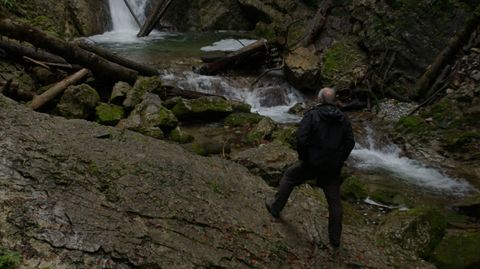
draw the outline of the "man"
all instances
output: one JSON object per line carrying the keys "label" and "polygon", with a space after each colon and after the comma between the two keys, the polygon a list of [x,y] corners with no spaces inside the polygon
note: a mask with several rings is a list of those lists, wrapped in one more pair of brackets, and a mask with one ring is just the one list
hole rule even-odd
{"label": "man", "polygon": [[328,228],[330,245],[335,248],[339,248],[342,228],[342,209],[340,197],[340,187],[342,183],[340,177],[341,168],[352,150],[355,143],[350,122],[346,116],[335,106],[336,94],[332,88],[322,88],[318,95],[319,104],[305,114],[300,123],[297,133],[297,148],[299,160],[286,171],[280,183],[279,188],[272,202],[266,202],[267,209],[273,217],[277,218],[287,202],[293,188],[306,180],[316,178],[317,184],[322,188],[328,202],[329,218]]}

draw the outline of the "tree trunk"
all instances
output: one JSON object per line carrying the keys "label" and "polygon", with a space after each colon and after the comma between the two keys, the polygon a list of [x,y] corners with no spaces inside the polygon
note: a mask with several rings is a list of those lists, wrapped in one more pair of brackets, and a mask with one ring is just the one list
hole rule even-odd
{"label": "tree trunk", "polygon": [[219,71],[236,62],[244,60],[249,57],[255,54],[260,53],[266,53],[266,39],[261,39],[252,44],[249,45],[237,51],[233,52],[229,54],[225,57],[221,58],[220,59],[203,65],[198,69],[197,73],[204,75],[210,75],[215,73]]}
{"label": "tree trunk", "polygon": [[96,77],[111,81],[125,81],[133,84],[138,76],[138,72],[109,61],[91,52],[89,52],[77,46],[77,45],[47,34],[26,24],[4,17],[0,17],[0,30],[2,34],[11,38],[28,42],[37,47],[41,48],[58,55],[70,62],[77,63],[91,70]]}
{"label": "tree trunk", "polygon": [[148,36],[155,26],[160,20],[163,16],[172,2],[172,0],[158,0],[157,5],[154,10],[150,17],[148,17],[145,23],[137,35],[139,37],[141,37]]}
{"label": "tree trunk", "polygon": [[136,71],[140,74],[146,76],[155,76],[159,75],[158,70],[150,66],[143,64],[138,63],[123,57],[121,57],[111,52],[86,41],[78,41],[77,43],[79,47],[102,57],[109,61],[131,69]]}
{"label": "tree trunk", "polygon": [[129,0],[124,0],[124,2],[131,14],[135,21],[139,27],[140,29],[142,26],[139,20],[133,10],[129,2],[127,1]]}
{"label": "tree trunk", "polygon": [[35,110],[36,110],[62,93],[67,87],[76,83],[89,74],[89,70],[85,69],[82,69],[70,76],[59,82],[42,94],[34,96],[32,102],[30,103],[30,107]]}
{"label": "tree trunk", "polygon": [[5,40],[0,40],[0,49],[6,53],[6,57],[14,59],[20,59],[25,56],[37,60],[55,63],[68,64],[63,58],[53,54],[40,50],[30,47],[24,46],[18,43]]}
{"label": "tree trunk", "polygon": [[301,42],[300,41],[301,46],[306,47],[314,43],[315,40],[326,22],[327,16],[328,11],[332,8],[333,4],[333,0],[324,0],[319,6],[317,11],[314,17],[310,23],[308,30],[306,34],[306,35]]}
{"label": "tree trunk", "polygon": [[456,36],[451,39],[449,43],[437,56],[434,60],[432,64],[428,67],[424,74],[419,78],[415,86],[415,94],[418,99],[422,99],[426,98],[431,85],[436,79],[439,74],[443,69],[446,64],[453,58],[462,46],[462,44],[466,42],[473,32],[478,28],[480,21],[480,6],[477,6],[473,14],[466,22],[465,26]]}

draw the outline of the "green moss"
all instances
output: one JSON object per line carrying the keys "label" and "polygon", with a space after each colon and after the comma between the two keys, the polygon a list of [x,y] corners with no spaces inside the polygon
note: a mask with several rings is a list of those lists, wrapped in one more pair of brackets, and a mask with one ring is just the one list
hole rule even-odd
{"label": "green moss", "polygon": [[450,132],[445,136],[446,143],[446,147],[449,151],[456,152],[460,152],[465,150],[469,150],[468,145],[472,142],[477,141],[480,137],[480,133],[477,131],[466,132],[460,131],[455,131],[457,130]]}
{"label": "green moss", "polygon": [[233,109],[230,103],[226,100],[222,98],[216,97],[203,97],[198,99],[190,100],[184,100],[176,104],[171,111],[178,119],[183,120],[215,120],[226,116],[232,113]]}
{"label": "green moss", "polygon": [[168,132],[178,126],[178,121],[174,114],[169,110],[164,107],[160,107],[155,118],[156,118],[155,122],[155,126],[159,126],[164,132]]}
{"label": "green moss", "polygon": [[426,227],[430,236],[429,242],[422,248],[416,251],[418,255],[423,258],[428,258],[431,254],[437,244],[440,242],[444,235],[447,224],[446,218],[442,215],[436,210],[431,208],[419,208],[411,210],[406,213],[417,218],[404,230],[404,234],[414,239],[419,233],[423,232],[419,227],[427,223]]}
{"label": "green moss", "polygon": [[174,141],[181,144],[189,143],[193,141],[194,141],[194,137],[192,135],[184,133],[179,127],[177,127],[169,133],[169,138]]}
{"label": "green moss", "polygon": [[397,192],[390,189],[382,188],[378,188],[371,193],[370,196],[374,201],[387,205],[406,205],[410,204],[406,199],[404,196]]}
{"label": "green moss", "polygon": [[365,199],[368,195],[367,191],[365,187],[356,177],[352,176],[346,178],[343,183],[341,187],[341,195],[343,199],[346,199],[361,200]]}
{"label": "green moss", "polygon": [[426,131],[429,127],[425,124],[425,120],[423,118],[416,116],[407,116],[400,118],[400,119],[397,126],[400,126],[402,132],[412,132],[417,133],[422,131]]}
{"label": "green moss", "polygon": [[1,247],[0,248],[0,268],[3,269],[12,269],[17,268],[20,264],[22,260],[22,258],[20,254],[16,252],[10,251]]}
{"label": "green moss", "polygon": [[297,128],[293,126],[285,126],[280,128],[273,132],[272,137],[273,140],[277,140],[286,145],[287,145],[293,149],[296,149],[296,140]]}
{"label": "green moss", "polygon": [[255,28],[254,32],[256,36],[262,37],[268,40],[272,40],[276,39],[275,25],[273,24],[267,24],[263,22],[258,22]]}
{"label": "green moss", "polygon": [[343,84],[348,83],[352,80],[355,80],[355,76],[362,74],[365,68],[365,57],[356,44],[351,40],[343,40],[332,44],[323,54],[323,61],[321,71],[322,76],[326,83],[333,82]]}
{"label": "green moss", "polygon": [[480,233],[469,233],[465,232],[455,235],[447,235],[435,249],[433,256],[434,263],[441,269],[445,268],[446,269],[480,268],[480,257],[479,253],[480,245]]}
{"label": "green moss", "polygon": [[96,122],[106,125],[114,125],[118,123],[125,116],[125,112],[123,108],[123,107],[115,105],[103,103],[100,104],[100,105],[96,107]]}
{"label": "green moss", "polygon": [[396,244],[407,250],[413,251],[420,257],[425,259],[429,258],[435,247],[441,240],[445,233],[445,230],[447,225],[446,218],[435,209],[427,207],[423,207],[405,211],[396,211],[390,214],[386,220],[382,224],[377,235],[377,242],[384,244]]}
{"label": "green moss", "polygon": [[256,124],[261,121],[262,117],[263,119],[264,117],[258,114],[250,113],[234,113],[229,115],[229,116],[225,118],[224,123],[227,126],[237,127],[239,126],[252,125]]}
{"label": "green moss", "polygon": [[4,7],[9,10],[9,11],[14,13],[18,13],[20,10],[19,6],[16,0],[0,0],[0,6]]}

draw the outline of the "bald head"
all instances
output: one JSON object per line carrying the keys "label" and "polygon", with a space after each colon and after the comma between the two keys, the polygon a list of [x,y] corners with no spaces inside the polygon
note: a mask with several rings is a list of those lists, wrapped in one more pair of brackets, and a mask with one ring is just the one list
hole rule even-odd
{"label": "bald head", "polygon": [[323,104],[330,104],[335,105],[336,99],[336,93],[334,89],[326,87],[327,88],[322,88],[319,92],[318,97],[318,101]]}

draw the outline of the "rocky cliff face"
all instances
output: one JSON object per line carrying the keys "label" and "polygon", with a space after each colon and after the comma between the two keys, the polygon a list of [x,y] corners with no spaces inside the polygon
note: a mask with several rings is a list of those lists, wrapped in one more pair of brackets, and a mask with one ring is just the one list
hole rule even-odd
{"label": "rocky cliff face", "polygon": [[28,21],[33,25],[54,34],[67,38],[75,36],[88,36],[102,33],[106,30],[110,20],[108,5],[107,1],[89,0],[62,0],[58,1],[48,0],[30,0],[26,1],[7,1],[0,6],[0,11],[23,18]]}
{"label": "rocky cliff face", "polygon": [[429,268],[429,264],[417,260],[411,253],[393,248],[388,251],[377,247],[372,236],[374,227],[358,225],[354,211],[347,211],[344,232],[344,247],[339,256],[331,256],[325,246],[328,241],[326,232],[327,214],[323,195],[309,187],[302,187],[295,192],[281,222],[274,222],[264,209],[264,198],[274,193],[259,177],[250,174],[245,167],[221,159],[196,156],[184,151],[181,147],[135,133],[102,126],[81,120],[67,120],[33,112],[0,96],[0,199],[0,246],[17,252],[24,258],[19,268],[294,268],[331,268],[367,267],[371,268],[406,267]]}

